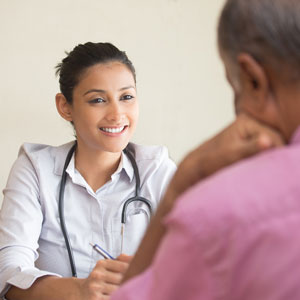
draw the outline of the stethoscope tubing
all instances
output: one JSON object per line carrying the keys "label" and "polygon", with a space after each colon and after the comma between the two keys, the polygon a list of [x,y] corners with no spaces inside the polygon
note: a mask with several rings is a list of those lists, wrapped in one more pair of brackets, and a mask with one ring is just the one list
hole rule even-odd
{"label": "stethoscope tubing", "polygon": [[63,170],[59,193],[59,210],[58,208],[60,221],[61,228],[64,238],[67,250],[71,268],[72,274],[73,277],[77,277],[77,273],[72,249],[71,247],[67,229],[66,228],[64,214],[64,193],[66,182],[67,174],[66,170],[68,166],[74,152],[77,146],[77,142],[75,142],[71,149],[69,151],[66,158]]}
{"label": "stethoscope tubing", "polygon": [[[76,267],[73,252],[70,242],[65,222],[64,211],[64,192],[66,183],[67,175],[66,170],[69,164],[73,154],[77,146],[77,140],[69,151],[66,158],[63,170],[62,177],[60,185],[59,193],[58,208],[61,228],[64,238],[67,250],[72,273],[72,277],[77,277]],[[126,220],[126,211],[129,204],[135,201],[143,202],[147,205],[151,216],[152,212],[152,205],[150,201],[140,196],[140,179],[139,172],[136,161],[133,156],[126,147],[123,151],[127,156],[131,162],[132,166],[134,170],[134,174],[136,182],[135,191],[135,196],[125,201],[122,209],[121,220],[121,224],[125,226]]]}

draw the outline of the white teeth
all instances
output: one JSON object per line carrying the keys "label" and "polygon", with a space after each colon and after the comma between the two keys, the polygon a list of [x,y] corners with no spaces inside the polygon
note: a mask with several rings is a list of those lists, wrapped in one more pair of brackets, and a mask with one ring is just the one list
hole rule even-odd
{"label": "white teeth", "polygon": [[105,132],[112,133],[118,133],[122,132],[125,127],[124,125],[123,127],[115,128],[101,127],[100,129]]}

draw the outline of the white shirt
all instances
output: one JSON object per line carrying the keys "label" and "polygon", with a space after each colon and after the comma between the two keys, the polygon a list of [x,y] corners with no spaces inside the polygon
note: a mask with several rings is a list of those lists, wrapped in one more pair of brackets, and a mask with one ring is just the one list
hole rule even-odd
{"label": "white shirt", "polygon": [[[67,154],[73,142],[58,147],[36,144],[25,144],[21,147],[18,158],[12,168],[4,194],[3,204],[0,213],[0,298],[6,293],[10,285],[25,289],[30,287],[37,278],[47,274],[66,277],[72,277],[69,259],[60,225],[58,210],[58,197],[63,168]],[[77,270],[78,277],[83,278],[87,277],[101,256],[93,249],[89,243],[97,243],[113,256],[117,257],[121,252],[121,212],[125,201],[135,195],[135,179],[133,167],[127,156],[122,152],[121,161],[118,168],[109,181],[95,192],[91,188],[75,167],[73,156],[66,171],[68,175],[65,188],[64,205],[65,220]],[[176,167],[173,161],[169,159],[167,149],[160,146],[142,146],[130,143],[130,147],[134,155],[139,171],[141,183],[141,196],[151,201],[154,211],[162,196],[169,181],[173,175]],[[130,255],[134,253],[140,241],[149,222],[149,211],[146,205],[140,202],[134,202],[128,205],[123,247],[123,253]]]}

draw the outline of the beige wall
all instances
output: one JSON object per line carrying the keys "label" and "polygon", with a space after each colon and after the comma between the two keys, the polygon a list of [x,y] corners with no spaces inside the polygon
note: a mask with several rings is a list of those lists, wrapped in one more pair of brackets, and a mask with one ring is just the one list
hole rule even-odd
{"label": "beige wall", "polygon": [[54,97],[58,89],[58,82],[54,75],[54,67],[64,56],[64,51],[72,49],[76,44],[88,41],[108,41],[125,50],[137,68],[138,92],[141,108],[139,126],[133,141],[144,144],[162,144],[167,145],[171,156],[177,163],[187,151],[216,132],[233,118],[231,92],[225,81],[223,68],[217,53],[216,42],[216,26],[223,0],[93,0],[0,0],[0,35],[1,39],[0,72],[0,99],[1,103],[0,120],[1,153],[0,188],[4,188],[11,165],[16,158],[19,146],[24,142],[33,142],[57,145],[64,143],[72,139],[72,128],[58,116],[55,108]]}

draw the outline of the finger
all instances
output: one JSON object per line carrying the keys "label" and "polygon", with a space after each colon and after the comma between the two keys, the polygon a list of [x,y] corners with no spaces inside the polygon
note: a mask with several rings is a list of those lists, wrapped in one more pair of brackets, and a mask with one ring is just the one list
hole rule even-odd
{"label": "finger", "polygon": [[272,129],[265,127],[261,127],[259,124],[255,129],[251,129],[253,132],[252,136],[258,136],[258,142],[260,146],[261,144],[262,149],[278,146],[281,146],[285,144],[285,142],[282,136],[276,131]]}
{"label": "finger", "polygon": [[275,138],[270,137],[270,135],[261,134],[261,135],[245,140],[245,141],[242,146],[241,153],[241,157],[245,157],[245,158],[256,154],[260,152],[271,148],[277,145],[274,144],[279,142],[274,139]]}
{"label": "finger", "polygon": [[97,285],[106,283],[116,285],[120,285],[120,284],[122,281],[123,277],[123,273],[120,273],[108,271],[104,269],[100,269],[94,268],[95,269],[91,272],[89,276],[90,282],[96,283]]}
{"label": "finger", "polygon": [[272,129],[262,126],[259,124],[253,124],[251,128],[248,128],[249,132],[248,136],[248,140],[252,139],[257,142],[257,146],[259,147],[259,150],[264,150],[272,147],[276,147],[281,146],[285,144],[285,142],[282,136],[276,131]]}
{"label": "finger", "polygon": [[109,270],[102,269],[96,272],[100,272],[96,274],[97,280],[98,281],[102,281],[106,283],[114,284],[115,285],[119,285],[121,282],[123,277],[123,273],[110,271],[111,270]]}
{"label": "finger", "polygon": [[257,137],[256,141],[254,141],[257,146],[259,152],[260,149],[263,150],[271,148],[275,143],[272,138],[268,135],[264,134],[262,134]]}
{"label": "finger", "polygon": [[266,125],[245,115],[241,115],[239,121],[243,128],[244,126],[245,132],[245,136],[248,137],[259,136],[258,142],[262,147],[262,149],[270,148],[272,146],[280,146],[285,144],[285,142],[283,136],[274,128],[269,127]]}
{"label": "finger", "polygon": [[113,272],[121,273],[123,274],[127,269],[129,265],[129,263],[127,262],[116,260],[110,260],[112,261],[108,262],[107,269]]}
{"label": "finger", "polygon": [[268,135],[268,136],[272,141],[272,146],[281,146],[285,144],[286,144],[286,143],[283,137],[277,132],[269,130],[269,132],[263,133],[261,133],[261,139],[262,138],[263,138],[262,136],[264,135]]}
{"label": "finger", "polygon": [[133,257],[134,256],[130,256],[122,253],[123,254],[120,254],[117,258],[117,260],[124,262],[130,263]]}
{"label": "finger", "polygon": [[109,295],[110,295],[119,288],[120,283],[116,285],[117,284],[105,283],[103,291],[104,294]]}
{"label": "finger", "polygon": [[108,271],[119,273],[124,273],[127,269],[129,264],[126,262],[115,260],[105,259],[107,260],[102,260],[98,261],[95,268],[100,269],[104,269]]}

